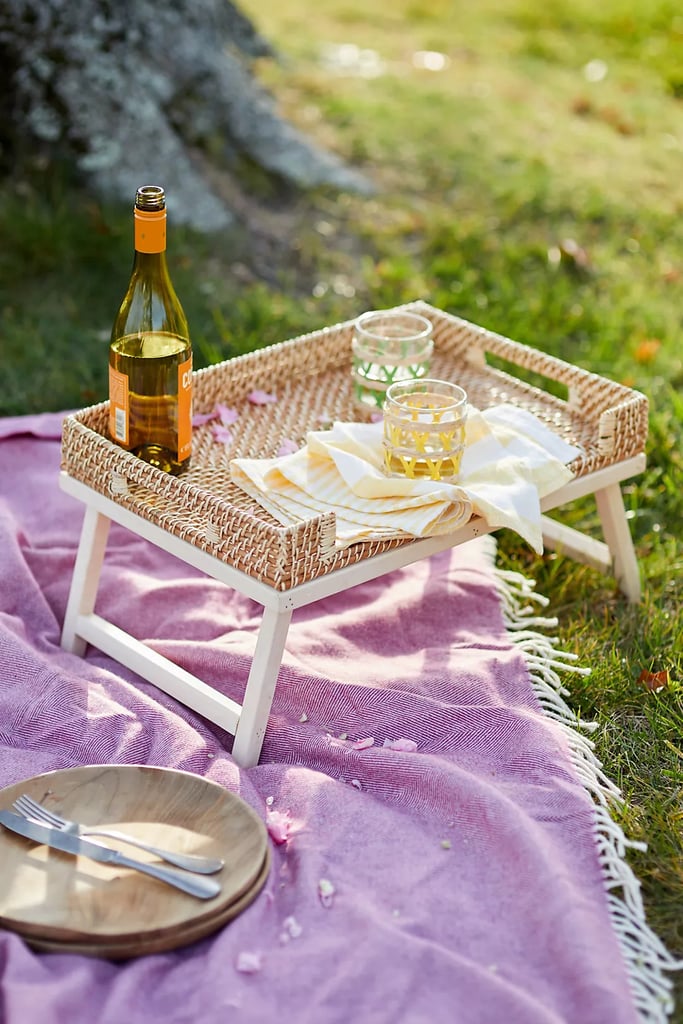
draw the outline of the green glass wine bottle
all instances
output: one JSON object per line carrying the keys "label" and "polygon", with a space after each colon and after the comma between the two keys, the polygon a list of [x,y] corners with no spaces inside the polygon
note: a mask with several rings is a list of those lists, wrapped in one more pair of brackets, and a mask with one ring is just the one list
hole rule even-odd
{"label": "green glass wine bottle", "polygon": [[135,252],[130,282],[113,325],[109,353],[109,433],[112,440],[161,470],[177,475],[189,468],[192,444],[192,350],[186,318],[170,279],[166,259],[166,204],[164,188],[147,184],[137,189],[134,208]]}

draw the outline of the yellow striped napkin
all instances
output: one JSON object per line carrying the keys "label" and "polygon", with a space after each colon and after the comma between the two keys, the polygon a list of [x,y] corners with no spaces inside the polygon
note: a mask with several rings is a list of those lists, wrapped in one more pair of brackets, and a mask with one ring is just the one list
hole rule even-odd
{"label": "yellow striped napkin", "polygon": [[325,512],[336,513],[336,545],[342,547],[364,541],[403,537],[421,537],[452,532],[468,521],[473,514],[481,515],[491,527],[507,527],[516,531],[539,553],[543,550],[540,498],[565,484],[573,476],[567,466],[581,451],[562,440],[530,413],[511,405],[500,405],[482,412],[469,407],[464,452],[458,484],[384,476],[381,423],[335,423],[331,429],[308,433],[305,446],[293,454],[270,459],[235,459],[231,461],[232,480],[286,526]]}

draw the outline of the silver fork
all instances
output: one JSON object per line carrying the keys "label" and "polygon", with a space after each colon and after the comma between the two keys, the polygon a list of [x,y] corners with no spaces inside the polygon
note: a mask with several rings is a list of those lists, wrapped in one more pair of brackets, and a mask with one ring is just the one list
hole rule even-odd
{"label": "silver fork", "polygon": [[16,811],[26,818],[30,818],[71,834],[79,836],[98,836],[116,839],[152,853],[167,862],[189,871],[202,874],[211,874],[220,870],[224,865],[224,860],[195,855],[183,854],[158,848],[127,834],[111,829],[85,825],[64,818],[24,794],[15,800],[13,805]]}

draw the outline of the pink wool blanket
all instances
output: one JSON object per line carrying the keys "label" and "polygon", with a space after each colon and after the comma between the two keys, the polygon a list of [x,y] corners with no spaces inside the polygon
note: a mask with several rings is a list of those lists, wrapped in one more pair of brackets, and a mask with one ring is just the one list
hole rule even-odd
{"label": "pink wool blanket", "polygon": [[[290,1021],[294,1024],[580,1024],[629,1024],[639,1019],[637,994],[608,899],[604,862],[596,838],[595,804],[577,770],[566,726],[545,712],[530,677],[528,660],[506,628],[490,541],[476,541],[304,608],[294,615],[259,765],[242,771],[230,757],[231,738],[92,647],[83,659],[62,651],[59,639],[84,509],[58,489],[60,416],[48,415],[0,421],[0,787],[51,769],[96,763],[166,765],[203,776],[242,796],[265,820],[270,809],[286,819],[285,841],[272,844],[272,871],[264,890],[240,916],[209,938],[175,951],[118,963],[75,955],[33,953],[15,933],[0,931],[0,1019],[7,1024],[215,1024]],[[260,607],[117,526],[112,526],[98,599],[108,618],[239,701],[247,678]],[[334,892],[321,901],[320,879],[328,880]]]}

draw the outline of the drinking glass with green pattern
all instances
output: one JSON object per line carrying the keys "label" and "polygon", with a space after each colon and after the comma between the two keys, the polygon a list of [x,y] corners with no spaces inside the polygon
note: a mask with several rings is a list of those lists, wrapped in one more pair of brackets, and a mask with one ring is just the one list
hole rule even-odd
{"label": "drinking glass with green pattern", "polygon": [[375,410],[382,410],[387,389],[395,382],[422,378],[428,373],[433,350],[432,323],[423,316],[402,309],[369,311],[358,317],[355,324],[352,345],[354,391],[358,402]]}

